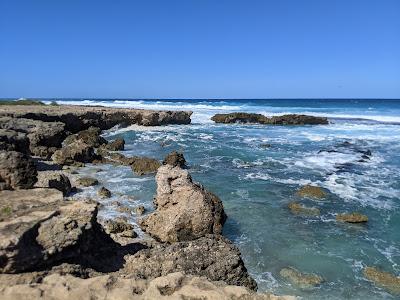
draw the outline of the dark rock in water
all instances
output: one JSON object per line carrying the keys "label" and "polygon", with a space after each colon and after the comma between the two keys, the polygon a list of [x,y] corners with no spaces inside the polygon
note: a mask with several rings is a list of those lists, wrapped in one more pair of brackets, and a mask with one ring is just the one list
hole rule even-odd
{"label": "dark rock in water", "polygon": [[156,172],[157,170],[161,165],[159,161],[155,159],[146,157],[135,157],[133,163],[130,165],[132,170],[137,174],[139,175],[143,175]]}
{"label": "dark rock in water", "polygon": [[211,118],[214,122],[219,123],[253,123],[273,125],[311,125],[328,124],[327,118],[323,117],[318,117],[305,115],[291,114],[284,115],[280,116],[267,117],[263,115],[259,114],[251,113],[231,113],[227,114],[216,114]]}
{"label": "dark rock in water", "polygon": [[101,187],[98,191],[97,193],[98,195],[99,196],[103,198],[110,198],[111,196],[111,191],[110,191],[106,188],[105,187]]}
{"label": "dark rock in water", "polygon": [[103,146],[106,150],[113,151],[120,151],[124,150],[125,140],[121,138],[118,138],[113,141]]}
{"label": "dark rock in water", "polygon": [[0,129],[0,150],[13,151],[21,152],[22,153],[26,154],[30,154],[29,147],[29,140],[26,134],[12,130],[6,129]]}
{"label": "dark rock in water", "polygon": [[163,164],[168,164],[174,166],[178,166],[182,168],[184,168],[186,165],[186,161],[182,153],[175,151],[173,151],[166,156],[163,162]]}
{"label": "dark rock in water", "polygon": [[98,183],[99,183],[97,179],[89,177],[82,177],[77,180],[77,184],[81,186],[86,187],[98,185]]}
{"label": "dark rock in water", "polygon": [[344,222],[353,223],[364,223],[368,221],[368,217],[365,215],[361,215],[363,214],[352,212],[354,213],[344,214],[340,214],[336,216],[336,220]]}
{"label": "dark rock in water", "polygon": [[42,188],[53,188],[58,190],[62,192],[64,194],[62,195],[67,195],[71,193],[72,189],[70,181],[68,177],[61,171],[40,171],[37,176],[38,180],[35,185],[35,187]]}
{"label": "dark rock in water", "polygon": [[62,165],[73,165],[76,163],[88,163],[94,160],[99,157],[95,153],[93,147],[87,144],[81,140],[77,140],[64,146],[60,149],[54,152],[51,158],[56,163]]}
{"label": "dark rock in water", "polygon": [[8,151],[0,150],[0,190],[11,189],[25,189],[33,187],[37,180],[37,171],[35,166],[33,162],[29,157],[22,153],[14,151]]}
{"label": "dark rock in water", "polygon": [[227,239],[219,235],[207,235],[196,240],[176,243],[170,245],[164,244],[160,244],[151,249],[141,250],[136,254],[127,258],[124,269],[120,271],[136,278],[153,278],[179,271],[189,274],[207,277],[211,281],[223,281],[229,284],[243,286],[253,290],[257,289],[257,284],[249,275],[240,256],[239,250]]}
{"label": "dark rock in water", "polygon": [[64,140],[64,145],[68,145],[78,140],[80,140],[92,147],[96,148],[104,144],[108,144],[107,140],[100,136],[101,132],[100,128],[96,127],[90,127],[90,128],[69,136]]}
{"label": "dark rock in water", "polygon": [[271,144],[267,143],[263,143],[258,146],[261,148],[266,149],[271,147]]}
{"label": "dark rock in water", "polygon": [[156,176],[157,188],[157,194],[154,201],[157,210],[140,221],[140,225],[142,229],[158,240],[165,242],[175,242],[195,239],[210,233],[215,233],[220,234],[226,218],[221,200],[217,196],[206,190],[201,186],[193,182],[191,177],[187,171],[177,167],[169,165],[164,165],[159,168]]}
{"label": "dark rock in water", "polygon": [[12,130],[26,135],[29,140],[29,147],[31,154],[47,158],[54,152],[56,148],[59,148],[66,135],[65,131],[64,124],[60,122],[43,122],[43,121],[20,118],[0,117],[0,128]]}

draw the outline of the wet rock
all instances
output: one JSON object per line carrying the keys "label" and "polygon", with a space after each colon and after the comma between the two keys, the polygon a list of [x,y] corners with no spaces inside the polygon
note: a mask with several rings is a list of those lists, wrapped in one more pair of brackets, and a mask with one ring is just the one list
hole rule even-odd
{"label": "wet rock", "polygon": [[59,148],[66,135],[64,124],[60,122],[46,122],[22,118],[0,117],[0,128],[5,129],[12,130],[26,135],[29,140],[29,146],[30,152],[34,155],[49,158],[56,148]]}
{"label": "wet rock", "polygon": [[140,205],[135,208],[135,213],[138,215],[143,215],[145,211],[145,207],[142,205]]}
{"label": "wet rock", "polygon": [[35,187],[42,188],[53,188],[58,190],[62,192],[64,194],[62,195],[67,195],[71,193],[72,189],[70,181],[68,177],[61,171],[40,171],[37,176],[38,180],[35,185]]}
{"label": "wet rock", "polygon": [[59,150],[55,151],[51,158],[56,163],[62,165],[72,165],[85,163],[89,163],[96,159],[97,157],[94,151],[93,147],[85,143],[81,140],[77,140],[65,146],[64,146]]}
{"label": "wet rock", "polygon": [[92,278],[83,279],[75,276],[56,273],[43,277],[34,284],[27,282],[22,282],[15,284],[4,284],[0,283],[4,288],[0,289],[0,297],[4,300],[37,300],[41,299],[54,300],[85,299],[135,300],[158,299],[198,299],[211,300],[232,299],[255,300],[295,300],[295,297],[285,296],[276,296],[265,293],[255,293],[243,287],[227,285],[221,282],[212,282],[203,277],[192,276],[179,272],[170,274],[151,280],[123,278],[113,274],[96,276]]}
{"label": "wet rock", "polygon": [[98,191],[97,193],[98,195],[99,196],[103,198],[110,198],[111,196],[111,191],[110,191],[106,188],[105,187],[101,187]]}
{"label": "wet rock", "polygon": [[303,206],[305,205],[295,202],[290,202],[288,205],[288,207],[293,214],[300,214],[305,215],[316,216],[320,215],[320,211],[318,208]]}
{"label": "wet rock", "polygon": [[67,137],[64,141],[64,144],[67,145],[77,141],[78,140],[80,140],[91,147],[96,148],[104,144],[108,144],[107,140],[100,136],[101,132],[101,129],[97,127],[89,127],[88,129],[81,131],[76,134],[71,135]]}
{"label": "wet rock", "polygon": [[305,197],[312,198],[321,199],[326,197],[326,193],[321,187],[309,185],[307,185],[302,187],[297,191],[297,195],[301,197]]}
{"label": "wet rock", "polygon": [[172,167],[178,166],[182,168],[184,168],[186,165],[186,161],[182,153],[175,151],[173,151],[166,156],[163,162],[163,164],[168,164],[174,166]]}
{"label": "wet rock", "polygon": [[175,242],[195,239],[203,236],[209,233],[215,233],[220,234],[226,218],[221,200],[217,196],[206,190],[200,185],[193,182],[191,177],[187,171],[180,168],[169,165],[164,165],[159,168],[156,176],[157,188],[157,194],[154,201],[157,210],[140,221],[141,228],[155,238],[164,242]]}
{"label": "wet rock", "polygon": [[89,177],[83,177],[78,179],[77,180],[77,184],[83,187],[88,187],[98,185],[99,183],[97,179]]}
{"label": "wet rock", "polygon": [[111,151],[120,151],[124,150],[125,140],[121,138],[118,138],[114,140],[103,146],[106,150]]}
{"label": "wet rock", "polygon": [[392,293],[396,295],[400,295],[400,277],[396,276],[393,274],[386,272],[384,272],[374,267],[366,267],[363,271],[364,276],[369,280],[373,282],[378,286],[383,288]]}
{"label": "wet rock", "polygon": [[257,286],[256,283],[249,275],[240,256],[240,252],[233,244],[223,237],[219,235],[207,235],[198,239],[192,241],[180,242],[170,245],[164,244],[160,244],[150,249],[144,249],[132,256],[126,257],[126,262],[124,268],[121,273],[129,275],[136,278],[153,278],[166,275],[175,272],[183,272],[187,274],[207,277],[211,281],[223,281],[228,284],[243,286],[255,290]]}
{"label": "wet rock", "polygon": [[309,274],[303,273],[294,268],[290,267],[286,268],[284,268],[280,271],[280,275],[284,278],[297,285],[301,288],[304,289],[310,289],[318,286],[324,282],[323,278],[321,276],[314,274]]}
{"label": "wet rock", "polygon": [[128,206],[124,206],[120,204],[118,204],[116,209],[117,211],[122,213],[133,214],[131,213],[135,210],[134,209]]}
{"label": "wet rock", "polygon": [[29,145],[29,140],[26,134],[12,130],[4,129],[0,129],[0,152],[1,150],[10,151],[15,151],[20,152],[26,154],[30,154]]}
{"label": "wet rock", "polygon": [[359,213],[355,212],[351,213],[345,214],[340,214],[336,216],[336,220],[344,222],[353,223],[364,223],[368,221],[368,217]]}
{"label": "wet rock", "polygon": [[254,123],[272,125],[307,125],[328,124],[327,118],[323,117],[318,117],[305,115],[291,114],[284,115],[280,116],[267,117],[261,114],[249,113],[245,113],[237,112],[239,113],[218,114],[214,115],[211,119],[217,123]]}
{"label": "wet rock", "polygon": [[22,153],[14,151],[8,151],[0,150],[0,190],[11,189],[23,189],[32,188],[37,180],[37,171],[35,166],[32,160],[26,155]]}
{"label": "wet rock", "polygon": [[143,175],[156,172],[157,170],[160,166],[161,165],[159,161],[155,159],[146,157],[135,157],[135,158],[132,164],[130,165],[132,170],[138,175]]}
{"label": "wet rock", "polygon": [[263,143],[259,145],[260,148],[265,149],[272,147],[271,146],[271,144],[267,143]]}

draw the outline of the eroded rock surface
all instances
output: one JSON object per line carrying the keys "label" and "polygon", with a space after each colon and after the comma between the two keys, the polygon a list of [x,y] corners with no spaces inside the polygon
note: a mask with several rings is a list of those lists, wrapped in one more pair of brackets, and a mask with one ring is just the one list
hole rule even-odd
{"label": "eroded rock surface", "polygon": [[305,185],[298,190],[296,194],[301,197],[304,197],[318,199],[322,199],[326,197],[326,193],[321,187],[310,185]]}
{"label": "eroded rock surface", "polygon": [[64,146],[60,149],[55,151],[51,158],[56,163],[62,165],[72,165],[76,163],[89,163],[98,158],[94,151],[94,148],[83,141],[79,139]]}
{"label": "eroded rock surface", "polygon": [[171,165],[164,165],[159,168],[156,176],[157,188],[157,194],[154,201],[157,210],[140,221],[141,228],[155,238],[164,242],[172,242],[192,240],[210,233],[215,233],[220,234],[226,218],[221,200],[217,196],[203,188],[201,185],[194,183],[188,171]]}
{"label": "eroded rock surface", "polygon": [[174,166],[172,167],[178,166],[182,168],[186,167],[186,161],[182,153],[175,151],[173,151],[166,156],[163,161],[163,164],[168,164]]}
{"label": "eroded rock surface", "polygon": [[400,277],[390,273],[382,271],[374,267],[366,267],[363,271],[364,276],[369,280],[373,282],[377,285],[383,288],[396,295],[400,295]]}
{"label": "eroded rock surface", "polygon": [[336,216],[336,220],[343,222],[352,223],[364,223],[368,222],[368,217],[365,215],[359,213],[353,212],[354,213],[350,213],[340,214]]}
{"label": "eroded rock surface", "polygon": [[301,288],[304,289],[310,289],[318,286],[324,282],[324,280],[321,276],[314,274],[309,274],[303,273],[294,268],[290,267],[286,268],[284,268],[280,271],[280,275],[284,278],[297,285]]}
{"label": "eroded rock surface", "polygon": [[30,154],[29,145],[29,140],[26,134],[12,130],[6,129],[0,129],[0,150],[11,151],[15,151],[27,154]]}
{"label": "eroded rock surface", "polygon": [[38,178],[37,182],[35,183],[35,187],[42,188],[52,188],[56,189],[60,191],[65,195],[67,195],[71,193],[72,189],[72,187],[68,176],[66,175],[61,171],[39,171],[38,174],[37,178]]}
{"label": "eroded rock surface", "polygon": [[107,140],[100,136],[101,132],[101,129],[97,127],[90,127],[87,129],[79,132],[75,134],[68,136],[64,141],[64,145],[68,145],[79,140],[80,140],[91,147],[96,148],[104,144],[108,144]]}
{"label": "eroded rock surface", "polygon": [[327,118],[323,117],[318,117],[306,115],[290,114],[279,116],[267,117],[261,114],[250,113],[236,112],[238,113],[218,114],[214,115],[211,119],[217,123],[254,123],[270,125],[307,125],[328,124]]}
{"label": "eroded rock surface", "polygon": [[288,205],[288,207],[293,214],[307,215],[312,216],[316,216],[320,215],[320,210],[317,208],[313,207],[309,207],[304,205],[300,203],[294,202],[290,202]]}

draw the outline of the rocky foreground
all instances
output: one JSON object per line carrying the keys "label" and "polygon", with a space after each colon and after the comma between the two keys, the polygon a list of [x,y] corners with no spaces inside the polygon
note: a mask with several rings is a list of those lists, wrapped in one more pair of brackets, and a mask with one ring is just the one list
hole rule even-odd
{"label": "rocky foreground", "polygon": [[[283,299],[272,295],[255,293],[257,285],[248,273],[237,248],[221,234],[226,217],[221,200],[199,184],[194,182],[186,169],[183,155],[175,152],[166,157],[163,163],[153,158],[141,157],[127,157],[117,151],[124,150],[124,141],[120,139],[109,142],[100,135],[102,130],[118,125],[124,126],[132,124],[149,125],[180,124],[190,123],[190,112],[157,112],[96,107],[2,106],[0,110],[0,299],[7,299],[244,299]],[[155,199],[155,211],[141,219],[140,226],[151,238],[138,239],[131,224],[124,219],[100,221],[97,216],[100,205],[94,199],[74,200],[72,196],[85,187],[98,184],[96,180],[89,178],[77,178],[75,168],[83,166],[87,163],[109,163],[128,166],[138,175],[156,172],[157,193]],[[112,192],[102,187],[99,191],[99,197],[110,197]],[[137,206],[136,213],[141,215],[144,209]]]}

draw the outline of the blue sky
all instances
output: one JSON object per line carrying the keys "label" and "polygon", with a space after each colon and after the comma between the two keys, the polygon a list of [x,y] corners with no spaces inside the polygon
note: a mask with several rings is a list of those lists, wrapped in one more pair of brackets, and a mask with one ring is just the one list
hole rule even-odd
{"label": "blue sky", "polygon": [[242,1],[206,0],[158,1],[46,0],[0,0],[0,97],[46,97],[159,98],[334,98],[358,97],[400,98],[400,0],[286,0]]}

